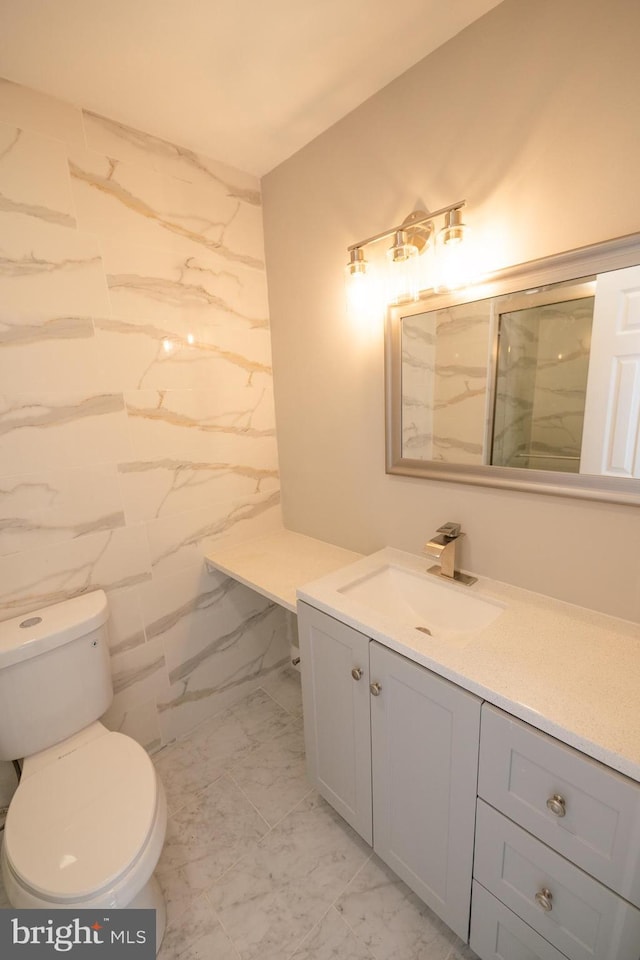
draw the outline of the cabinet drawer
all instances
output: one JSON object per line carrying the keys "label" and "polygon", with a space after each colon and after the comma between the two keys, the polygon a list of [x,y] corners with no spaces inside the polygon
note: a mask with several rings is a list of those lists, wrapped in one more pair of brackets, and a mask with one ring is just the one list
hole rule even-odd
{"label": "cabinet drawer", "polygon": [[640,907],[640,785],[571,748],[486,704],[482,708],[481,741],[478,793],[484,799],[576,864],[633,903]]}
{"label": "cabinet drawer", "polygon": [[[474,873],[479,882],[571,960],[638,960],[640,953],[640,910],[625,901],[483,802],[478,800]],[[535,898],[545,890],[548,910]]]}
{"label": "cabinet drawer", "polygon": [[494,897],[478,883],[473,882],[470,946],[482,960],[565,960],[565,956]]}

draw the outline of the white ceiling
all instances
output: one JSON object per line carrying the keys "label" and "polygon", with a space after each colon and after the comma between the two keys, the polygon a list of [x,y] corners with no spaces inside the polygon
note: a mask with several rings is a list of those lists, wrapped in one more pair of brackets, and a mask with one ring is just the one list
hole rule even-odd
{"label": "white ceiling", "polygon": [[262,176],[397,76],[500,2],[496,0],[0,0],[0,76],[32,87]]}

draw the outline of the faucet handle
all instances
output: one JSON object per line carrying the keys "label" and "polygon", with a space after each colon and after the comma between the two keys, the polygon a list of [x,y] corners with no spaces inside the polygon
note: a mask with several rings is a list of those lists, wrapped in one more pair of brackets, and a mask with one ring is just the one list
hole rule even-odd
{"label": "faucet handle", "polygon": [[451,522],[447,522],[437,529],[437,532],[442,534],[449,539],[454,539],[462,535],[461,532],[461,523]]}

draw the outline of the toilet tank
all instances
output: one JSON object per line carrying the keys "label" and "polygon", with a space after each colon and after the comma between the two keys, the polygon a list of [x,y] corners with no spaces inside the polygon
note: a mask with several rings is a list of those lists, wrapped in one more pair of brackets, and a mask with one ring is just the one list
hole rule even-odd
{"label": "toilet tank", "polygon": [[0,760],[25,758],[65,739],[102,716],[112,701],[113,693],[106,625],[108,613],[106,594],[98,590],[0,623]]}

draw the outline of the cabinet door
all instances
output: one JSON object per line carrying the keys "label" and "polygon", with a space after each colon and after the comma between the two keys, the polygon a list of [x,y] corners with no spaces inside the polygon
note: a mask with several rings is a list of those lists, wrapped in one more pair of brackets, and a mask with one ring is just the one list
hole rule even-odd
{"label": "cabinet door", "polygon": [[298,621],[300,644],[305,743],[308,773],[316,789],[368,843],[372,843],[371,756],[369,710],[369,638],[305,603],[298,603]]}
{"label": "cabinet door", "polygon": [[371,681],[380,685],[379,695],[371,697],[374,850],[464,941],[468,939],[481,700],[374,641],[370,645]]}

